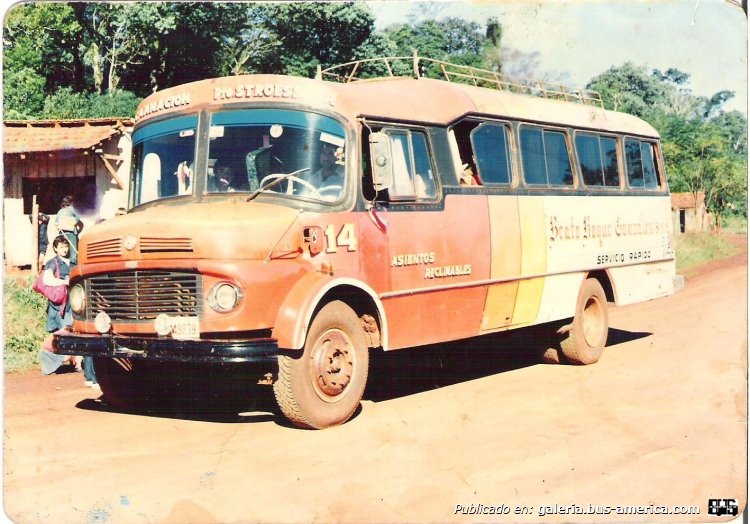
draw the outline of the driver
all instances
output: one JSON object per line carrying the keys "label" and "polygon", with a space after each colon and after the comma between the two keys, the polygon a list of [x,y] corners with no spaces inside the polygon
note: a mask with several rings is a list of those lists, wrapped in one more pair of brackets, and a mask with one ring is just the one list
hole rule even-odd
{"label": "driver", "polygon": [[[304,178],[319,190],[322,191],[328,187],[332,188],[324,194],[327,198],[337,199],[340,195],[344,182],[344,171],[342,163],[338,160],[343,156],[343,149],[333,144],[327,142],[323,142],[318,152],[320,168],[317,171]],[[303,192],[310,192],[303,188]]]}

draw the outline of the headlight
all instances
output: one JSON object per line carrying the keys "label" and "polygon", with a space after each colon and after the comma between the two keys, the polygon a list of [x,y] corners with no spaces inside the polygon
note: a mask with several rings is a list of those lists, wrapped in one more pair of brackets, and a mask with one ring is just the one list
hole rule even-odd
{"label": "headlight", "polygon": [[226,282],[220,282],[213,287],[210,292],[208,298],[208,302],[211,308],[218,312],[228,312],[236,308],[242,296],[241,290],[233,284]]}
{"label": "headlight", "polygon": [[80,315],[84,313],[86,306],[86,300],[84,287],[80,284],[76,284],[70,289],[69,294],[69,302],[72,310],[76,315]]}

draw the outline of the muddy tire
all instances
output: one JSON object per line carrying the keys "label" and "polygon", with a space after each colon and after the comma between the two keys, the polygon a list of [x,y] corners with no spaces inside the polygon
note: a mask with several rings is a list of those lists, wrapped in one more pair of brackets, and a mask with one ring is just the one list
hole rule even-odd
{"label": "muddy tire", "polygon": [[169,371],[172,367],[167,363],[138,361],[125,358],[114,359],[101,357],[94,357],[94,369],[105,400],[110,406],[123,411],[159,411],[169,404],[179,387],[179,382],[170,377]]}
{"label": "muddy tire", "polygon": [[578,365],[592,364],[598,361],[606,344],[608,333],[608,315],[606,295],[599,281],[593,278],[588,278],[583,283],[579,292],[574,319],[569,330],[560,344],[560,350],[568,363]]}
{"label": "muddy tire", "polygon": [[314,429],[320,429],[344,423],[351,417],[359,405],[367,380],[369,361],[368,347],[361,322],[353,310],[340,300],[327,303],[317,314],[310,325],[302,355],[280,355],[278,379],[273,386],[275,398],[282,414],[298,427]]}

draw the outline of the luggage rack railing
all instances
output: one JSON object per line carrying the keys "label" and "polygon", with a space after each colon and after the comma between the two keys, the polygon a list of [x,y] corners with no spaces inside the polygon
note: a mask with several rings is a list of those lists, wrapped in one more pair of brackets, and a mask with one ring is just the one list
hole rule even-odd
{"label": "luggage rack railing", "polygon": [[384,77],[411,76],[416,78],[431,77],[440,77],[449,82],[466,84],[551,99],[562,100],[603,107],[601,95],[596,91],[577,88],[554,82],[526,79],[510,79],[494,71],[422,57],[415,54],[411,56],[381,57],[353,61],[322,69],[319,65],[316,79],[345,83],[371,78]]}

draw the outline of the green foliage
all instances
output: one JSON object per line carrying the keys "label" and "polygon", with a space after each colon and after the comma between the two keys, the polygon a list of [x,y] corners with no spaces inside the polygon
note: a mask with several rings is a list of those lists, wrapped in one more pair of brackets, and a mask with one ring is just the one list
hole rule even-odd
{"label": "green foliage", "polygon": [[5,21],[3,34],[4,42],[4,56],[3,69],[5,74],[27,68],[46,79],[45,91],[49,94],[61,86],[69,85],[81,90],[83,81],[80,43],[83,38],[83,29],[78,20],[75,11],[69,4],[48,2],[17,4],[9,11]]}
{"label": "green foliage", "polygon": [[97,94],[75,93],[71,88],[67,87],[59,90],[52,96],[47,97],[40,115],[45,119],[74,119],[85,118],[128,117],[133,115],[141,99],[137,97],[132,93],[126,91],[118,90],[105,94]]}
{"label": "green foliage", "polygon": [[24,67],[19,69],[6,71],[3,80],[3,93],[4,119],[18,119],[23,120],[38,117],[44,105],[45,96],[44,91],[46,78],[36,73],[32,68]]}
{"label": "green foliage", "polygon": [[279,3],[263,4],[257,13],[258,18],[273,36],[284,44],[273,47],[268,54],[266,63],[256,65],[259,71],[264,72],[305,76],[309,77],[315,74],[318,65],[325,67],[350,61],[359,54],[356,50],[370,39],[374,29],[374,18],[369,8],[365,4],[349,2],[306,2],[304,3]]}
{"label": "green foliage", "polygon": [[47,302],[44,297],[31,290],[33,277],[19,283],[14,278],[4,280],[3,310],[4,340],[4,367],[6,372],[21,371],[38,365],[38,353],[47,334],[44,329],[46,318],[46,308]]}
{"label": "green foliage", "polygon": [[[415,49],[420,56],[476,67],[486,67],[484,56],[485,48],[493,43],[485,35],[480,25],[474,22],[469,22],[459,18],[447,18],[442,20],[427,20],[414,24],[400,24],[389,27],[386,31],[386,35],[393,43],[399,56],[411,56]],[[429,69],[425,72],[427,76],[440,77],[439,71]]]}
{"label": "green foliage", "polygon": [[611,110],[629,113],[643,118],[648,116],[651,109],[666,100],[666,96],[669,89],[668,84],[657,75],[649,75],[644,67],[639,67],[629,62],[619,67],[612,67],[607,71],[593,78],[586,87],[597,91],[601,94],[606,108]]}

